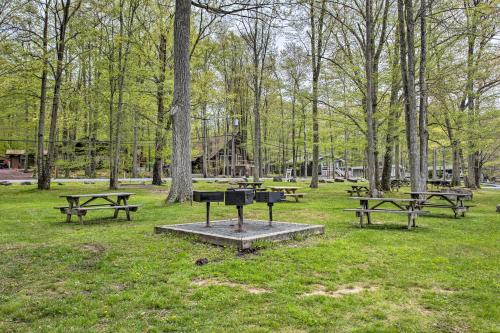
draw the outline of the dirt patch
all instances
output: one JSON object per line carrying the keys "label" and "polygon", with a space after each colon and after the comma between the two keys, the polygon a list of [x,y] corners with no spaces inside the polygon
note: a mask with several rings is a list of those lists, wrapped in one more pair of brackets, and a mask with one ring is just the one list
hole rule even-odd
{"label": "dirt patch", "polygon": [[127,287],[127,286],[123,284],[113,284],[109,286],[110,290],[115,291],[122,291],[128,288]]}
{"label": "dirt patch", "polygon": [[270,290],[262,288],[253,287],[245,284],[237,283],[226,281],[222,281],[214,279],[197,279],[199,280],[194,280],[193,279],[192,284],[200,287],[215,286],[224,286],[234,288],[240,288],[251,294],[261,294],[270,292]]}
{"label": "dirt patch", "polygon": [[432,292],[440,294],[452,294],[458,291],[450,288],[435,287],[429,288],[416,287],[412,289],[418,292]]}
{"label": "dirt patch", "polygon": [[106,249],[104,246],[98,243],[85,243],[81,245],[81,249],[87,252],[89,252],[95,254],[102,254]]}
{"label": "dirt patch", "polygon": [[311,292],[303,294],[306,296],[325,296],[335,298],[339,298],[348,295],[361,293],[366,291],[370,291],[372,292],[378,288],[374,286],[368,286],[357,285],[351,286],[341,287],[333,291],[327,291],[325,286],[321,285],[315,285],[315,288]]}
{"label": "dirt patch", "polygon": [[148,192],[151,192],[149,193],[158,194],[168,194],[169,192],[169,190],[152,190]]}

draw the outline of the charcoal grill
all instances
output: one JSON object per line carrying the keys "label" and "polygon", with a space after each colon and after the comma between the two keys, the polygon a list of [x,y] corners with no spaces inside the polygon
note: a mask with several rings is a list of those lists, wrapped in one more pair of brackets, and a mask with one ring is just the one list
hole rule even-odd
{"label": "charcoal grill", "polygon": [[213,202],[223,202],[224,200],[224,192],[218,191],[193,191],[193,201],[198,202],[205,202],[206,204],[206,227],[210,227],[210,203]]}
{"label": "charcoal grill", "polygon": [[238,227],[237,232],[241,232],[245,230],[243,230],[243,205],[253,204],[254,194],[255,193],[253,190],[243,189],[236,189],[232,190],[225,191],[225,205],[234,205],[237,207],[238,215]]}
{"label": "charcoal grill", "polygon": [[256,192],[256,202],[262,202],[267,203],[269,210],[269,226],[272,226],[273,217],[272,212],[272,208],[274,203],[276,202],[280,202],[281,200],[281,192]]}

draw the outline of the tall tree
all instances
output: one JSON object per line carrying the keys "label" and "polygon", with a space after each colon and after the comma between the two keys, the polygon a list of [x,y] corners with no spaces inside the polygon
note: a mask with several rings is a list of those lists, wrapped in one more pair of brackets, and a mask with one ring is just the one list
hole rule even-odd
{"label": "tall tree", "polygon": [[46,0],[44,8],[42,44],[42,68],[41,81],[40,94],[39,111],[38,124],[37,147],[37,167],[38,189],[48,189],[50,185],[50,175],[48,180],[47,175],[44,171],[45,167],[45,150],[44,146],[45,135],[45,131],[47,88],[48,64],[48,37],[49,11],[51,0]]}
{"label": "tall tree", "polygon": [[119,23],[118,46],[117,64],[118,68],[117,79],[117,85],[118,95],[117,108],[115,115],[112,140],[114,144],[110,162],[110,180],[109,185],[110,189],[117,189],[120,166],[122,131],[124,112],[124,100],[126,79],[129,63],[129,58],[132,40],[131,39],[134,27],[133,27],[137,9],[139,5],[139,1],[135,0],[119,0]]}
{"label": "tall tree", "polygon": [[172,120],[172,185],[167,198],[167,202],[182,202],[191,199],[192,193],[191,168],[191,132],[190,95],[191,91],[189,53],[190,51],[190,26],[191,4],[191,0],[176,0],[174,19],[174,98],[171,110]]}
{"label": "tall tree", "polygon": [[263,166],[261,130],[261,102],[263,86],[264,74],[265,69],[269,43],[271,38],[271,23],[270,16],[265,13],[261,14],[259,9],[255,9],[251,18],[243,20],[244,33],[243,36],[252,55],[252,83],[254,94],[253,114],[254,118],[253,158],[254,165],[253,174],[254,181],[259,181],[263,171]]}
{"label": "tall tree", "polygon": [[[325,24],[326,0],[321,0],[320,4],[319,13],[317,6],[317,0],[310,0],[309,9],[310,33],[309,31],[311,54],[312,86],[312,93],[311,97],[312,103],[312,115],[313,137],[313,146],[312,177],[310,185],[311,188],[318,188],[319,155],[319,133],[318,110],[318,105],[319,95],[318,86],[320,77],[322,60],[326,47]],[[307,165],[305,167],[307,170]]]}
{"label": "tall tree", "polygon": [[418,126],[416,104],[415,79],[415,66],[416,62],[415,55],[415,43],[414,39],[415,35],[414,27],[413,0],[398,0],[398,21],[400,44],[400,65],[402,77],[405,106],[405,113],[406,135],[409,158],[411,185],[411,191],[418,191],[422,190],[421,186],[418,131]]}
{"label": "tall tree", "polygon": [[[61,89],[63,77],[63,72],[65,68],[65,64],[64,59],[67,40],[66,34],[70,20],[79,8],[82,1],[78,1],[73,7],[71,4],[71,0],[61,0],[61,2],[57,1],[55,2],[56,18],[57,25],[56,32],[56,65],[54,73],[54,82],[49,135],[49,141],[47,155],[47,159],[43,166],[42,171],[43,175],[41,179],[39,178],[38,188],[43,189],[49,189],[51,177],[55,161],[57,147],[56,142],[58,114],[60,105]],[[59,14],[62,10],[62,19]]]}

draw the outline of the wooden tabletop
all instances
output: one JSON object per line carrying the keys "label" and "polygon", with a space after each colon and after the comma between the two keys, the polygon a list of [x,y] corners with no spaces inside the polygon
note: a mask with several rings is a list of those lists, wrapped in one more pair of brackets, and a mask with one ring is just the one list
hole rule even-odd
{"label": "wooden tabletop", "polygon": [[282,190],[291,189],[289,190],[296,189],[300,189],[300,187],[286,186],[267,186],[267,188],[274,189],[284,189]]}
{"label": "wooden tabletop", "polygon": [[466,193],[462,193],[448,192],[449,193],[443,192],[409,192],[406,194],[412,194],[412,195],[416,194],[421,195],[428,195],[449,196],[465,196],[470,195]]}
{"label": "wooden tabletop", "polygon": [[403,202],[412,202],[419,201],[419,199],[398,198],[378,198],[360,197],[351,197],[350,199],[362,200],[371,201],[384,201]]}
{"label": "wooden tabletop", "polygon": [[63,195],[59,196],[62,197],[67,197],[75,198],[86,197],[100,197],[119,196],[130,196],[135,194],[133,193],[123,192],[125,193],[109,193],[89,194],[79,194]]}
{"label": "wooden tabletop", "polygon": [[259,182],[247,181],[240,181],[236,183],[239,184],[249,184],[247,185],[256,184],[263,184],[263,182]]}

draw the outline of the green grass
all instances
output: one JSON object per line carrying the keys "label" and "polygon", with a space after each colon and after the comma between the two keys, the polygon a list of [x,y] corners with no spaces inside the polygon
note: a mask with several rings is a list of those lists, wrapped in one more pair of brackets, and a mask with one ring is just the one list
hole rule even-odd
{"label": "green grass", "polygon": [[[343,208],[356,207],[358,203],[345,195],[348,184],[321,184],[318,190],[310,190],[305,183],[299,183],[309,195],[305,200],[274,205],[275,220],[325,224],[326,234],[279,244],[264,244],[256,253],[239,256],[234,248],[222,248],[196,242],[192,239],[153,234],[154,225],[204,220],[204,204],[163,205],[167,187],[130,190],[138,194],[130,202],[144,204],[131,222],[101,218],[110,215],[110,211],[88,212],[85,225],[63,223],[65,217],[51,207],[65,204],[59,195],[80,192],[94,193],[108,190],[104,185],[55,184],[50,192],[41,192],[30,186],[15,185],[0,188],[0,332],[372,332],[499,332],[500,214],[495,213],[495,205],[500,202],[500,192],[482,190],[474,194],[474,206],[466,218],[454,219],[451,210],[434,210],[435,215],[420,217],[416,230],[406,231],[406,217],[398,214],[374,215],[374,220],[384,224],[360,230],[353,212],[342,212]],[[327,293],[354,286],[365,287],[365,291],[334,297],[304,295],[320,288]],[[266,219],[267,207],[263,204],[255,204],[245,210],[246,217]],[[235,208],[213,204],[212,217],[216,219],[235,215]],[[199,189],[222,189],[228,186],[200,182],[194,185]],[[200,258],[209,258],[209,265],[197,266],[193,263]],[[210,280],[214,285],[192,283]],[[250,287],[268,292],[252,293]]]}

